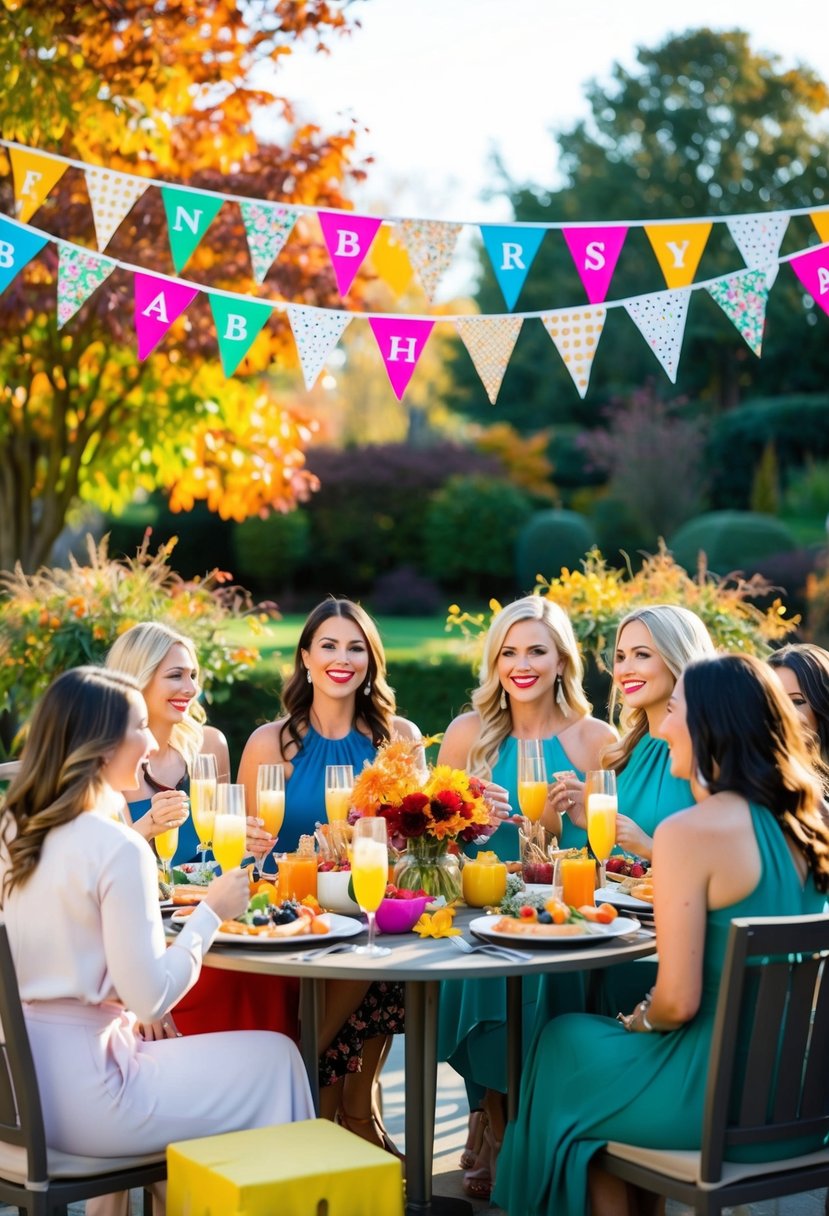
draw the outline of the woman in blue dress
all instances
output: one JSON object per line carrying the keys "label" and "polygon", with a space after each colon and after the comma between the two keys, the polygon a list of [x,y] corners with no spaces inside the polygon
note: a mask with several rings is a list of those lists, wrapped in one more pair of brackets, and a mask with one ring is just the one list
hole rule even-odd
{"label": "woman in blue dress", "polygon": [[800,718],[815,765],[825,790],[829,795],[829,651],[810,643],[787,645],[772,653],[767,660],[777,676]]}
{"label": "woman in blue dress", "polygon": [[[567,844],[585,844],[585,832],[573,829],[552,806],[553,773],[563,770],[583,771],[598,767],[602,750],[617,737],[611,728],[592,717],[582,686],[583,668],[572,626],[560,606],[541,596],[527,596],[507,606],[494,617],[485,640],[478,687],[472,697],[473,710],[454,719],[445,734],[437,761],[466,770],[507,789],[511,804],[517,807],[517,739],[543,739],[549,789],[545,825]],[[506,1044],[506,986],[503,980],[443,983],[439,1017],[439,1058],[448,1060],[466,1081],[471,1113],[464,1185],[469,1194],[480,1199],[489,1195],[494,1154],[503,1135]],[[485,846],[507,861],[520,857],[517,823],[503,823]],[[560,982],[554,995],[556,1008],[578,1008],[581,1002],[569,999],[577,986]],[[538,986],[525,981],[525,1020],[529,1023],[534,1016]]]}
{"label": "woman in blue dress", "polygon": [[672,774],[690,782],[698,803],[660,823],[654,841],[655,907],[659,969],[653,992],[619,1021],[587,1014],[558,1017],[545,1028],[524,1075],[518,1117],[507,1131],[494,1192],[494,1200],[513,1216],[618,1216],[646,1210],[644,1194],[593,1167],[590,1159],[611,1139],[651,1148],[699,1149],[708,1056],[726,940],[731,918],[820,913],[829,887],[829,828],[821,813],[821,792],[793,710],[768,666],[752,657],[729,655],[692,662],[677,683],[661,730],[671,749]]}
{"label": "woman in blue dress", "polygon": [[[324,818],[325,769],[328,764],[350,764],[356,772],[375,757],[378,746],[392,738],[421,739],[416,725],[396,715],[394,694],[386,679],[385,657],[376,625],[360,606],[346,599],[329,598],[312,610],[305,623],[296,649],[294,671],[281,693],[285,716],[258,728],[246,743],[237,779],[246,785],[248,806],[255,806],[256,777],[260,763],[284,763],[286,780],[285,819],[278,838],[281,849],[295,850],[300,835],[314,833],[315,824]],[[390,1042],[389,1036],[403,1029],[402,985],[337,981],[327,986],[321,1038],[321,1114],[338,1120],[364,1138],[393,1151],[375,1100],[375,1084]],[[255,819],[249,820],[248,845],[258,857],[276,847]]]}

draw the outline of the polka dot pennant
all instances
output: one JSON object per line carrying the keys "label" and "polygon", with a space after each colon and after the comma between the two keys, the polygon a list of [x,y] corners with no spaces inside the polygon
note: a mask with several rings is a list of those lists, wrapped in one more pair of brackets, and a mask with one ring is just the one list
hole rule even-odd
{"label": "polka dot pennant", "polygon": [[105,249],[117,229],[136,202],[146,191],[148,184],[140,178],[123,174],[104,168],[88,166],[84,170],[86,183],[92,209],[98,247],[101,251]]}
{"label": "polka dot pennant", "polygon": [[789,215],[771,213],[767,215],[733,217],[726,220],[728,230],[743,257],[748,268],[765,270],[769,289],[774,284],[779,268],[779,253],[789,220]]}
{"label": "polka dot pennant", "polygon": [[430,301],[434,298],[441,278],[451,261],[462,225],[428,220],[401,220],[399,224],[411,262],[418,274]]}
{"label": "polka dot pennant", "polygon": [[284,207],[253,201],[239,203],[245,228],[255,282],[262,284],[271,266],[283,248],[295,224],[298,213],[294,210]]}
{"label": "polka dot pennant", "polygon": [[114,270],[115,264],[79,248],[61,245],[59,249],[59,263],[57,293],[57,324],[59,329],[80,309],[83,304]]}
{"label": "polka dot pennant", "polygon": [[741,334],[755,355],[760,356],[769,288],[765,270],[756,269],[742,272],[726,278],[718,279],[707,288],[711,296],[719,305]]}
{"label": "polka dot pennant", "polygon": [[307,307],[290,305],[287,310],[303,373],[306,389],[311,390],[331,351],[339,340],[352,318],[351,314],[331,311],[323,311]]}
{"label": "polka dot pennant", "polygon": [[559,310],[543,315],[541,320],[560,354],[581,398],[586,396],[593,361],[606,318],[606,309],[601,306],[571,310]]}
{"label": "polka dot pennant", "polygon": [[455,325],[467,349],[486,390],[490,402],[494,405],[511,355],[523,322],[520,317],[471,317],[457,319]]}
{"label": "polka dot pennant", "polygon": [[624,306],[669,377],[672,383],[676,382],[679,358],[687,315],[690,289],[686,288],[641,296],[626,301]]}

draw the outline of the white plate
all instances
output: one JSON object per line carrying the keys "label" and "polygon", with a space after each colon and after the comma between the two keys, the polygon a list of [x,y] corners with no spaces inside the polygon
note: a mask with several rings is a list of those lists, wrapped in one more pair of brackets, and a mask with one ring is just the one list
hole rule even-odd
{"label": "white plate", "polygon": [[546,937],[542,935],[536,936],[519,932],[496,932],[493,927],[497,917],[482,916],[474,919],[469,926],[472,933],[490,942],[515,942],[528,947],[560,948],[565,947],[582,947],[632,933],[640,928],[639,922],[634,918],[618,917],[608,925],[590,924],[589,929],[576,935]]}
{"label": "white plate", "polygon": [[173,907],[173,902],[172,898],[167,898],[169,899],[159,900],[159,909],[167,909]]}
{"label": "white plate", "polygon": [[[307,933],[284,937],[276,937],[218,932],[212,941],[217,944],[228,944],[246,948],[253,947],[269,948],[311,944],[323,946],[328,942],[341,938],[356,936],[365,929],[365,924],[353,918],[326,912],[323,916],[330,928],[327,934]],[[188,918],[180,916],[181,909],[171,915],[170,923],[179,930]]]}
{"label": "white plate", "polygon": [[653,906],[652,902],[639,899],[628,893],[612,887],[599,888],[595,893],[596,903],[607,902],[620,909],[632,911],[639,915],[653,915]]}

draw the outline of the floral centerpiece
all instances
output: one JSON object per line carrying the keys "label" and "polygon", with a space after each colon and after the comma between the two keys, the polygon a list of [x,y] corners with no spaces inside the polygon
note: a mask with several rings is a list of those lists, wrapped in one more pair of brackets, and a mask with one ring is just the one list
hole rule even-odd
{"label": "floral centerpiece", "polygon": [[450,902],[460,896],[460,874],[457,859],[450,851],[450,846],[457,843],[467,843],[492,833],[494,826],[489,808],[484,800],[484,783],[462,771],[442,764],[428,769],[422,762],[422,742],[408,740],[394,740],[381,747],[374,762],[364,768],[355,781],[352,797],[355,815],[380,815],[386,820],[390,845],[397,850],[405,850],[395,869],[395,882],[399,887],[424,890],[434,897],[443,896]]}

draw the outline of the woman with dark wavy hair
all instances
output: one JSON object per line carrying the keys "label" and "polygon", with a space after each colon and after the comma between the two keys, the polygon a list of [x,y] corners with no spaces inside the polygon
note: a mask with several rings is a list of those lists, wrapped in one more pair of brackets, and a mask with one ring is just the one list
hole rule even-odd
{"label": "woman with dark wavy hair", "polygon": [[[670,746],[672,773],[691,782],[696,803],[659,823],[654,838],[654,902],[659,964],[655,987],[629,1014],[618,1014],[618,1020],[583,1014],[559,1016],[544,1029],[523,1077],[519,1114],[507,1132],[494,1193],[495,1202],[506,1210],[531,1216],[619,1216],[656,1210],[655,1200],[592,1166],[591,1159],[610,1139],[655,1149],[692,1150],[700,1147],[707,1063],[729,928],[732,918],[816,914],[824,910],[829,881],[829,826],[822,816],[822,795],[794,709],[767,664],[749,656],[728,655],[693,661],[677,681],[660,732]],[[792,1146],[798,1154],[813,1146]]]}
{"label": "woman with dark wavy hair", "polygon": [[779,679],[806,729],[807,737],[814,750],[814,762],[825,791],[829,796],[829,652],[814,644],[803,643],[787,645],[772,653],[767,660]]}

